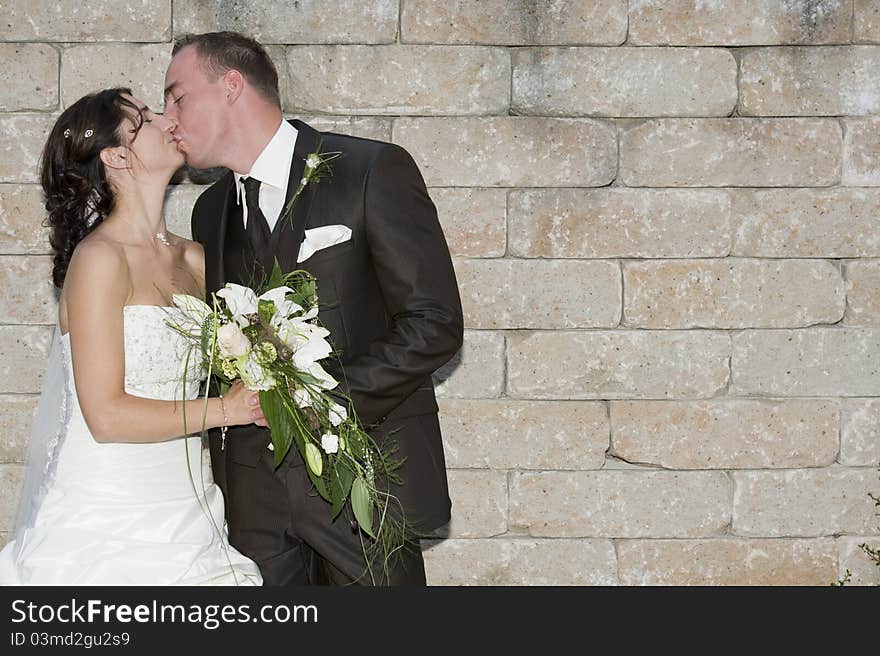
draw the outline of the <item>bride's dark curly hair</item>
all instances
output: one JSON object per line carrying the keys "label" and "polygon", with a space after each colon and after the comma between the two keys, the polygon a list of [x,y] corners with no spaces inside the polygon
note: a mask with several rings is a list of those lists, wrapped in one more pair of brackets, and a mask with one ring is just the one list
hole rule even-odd
{"label": "bride's dark curly hair", "polygon": [[[112,88],[85,96],[66,109],[55,124],[44,148],[41,161],[41,183],[45,197],[45,205],[48,215],[46,223],[50,228],[50,243],[54,254],[53,281],[56,287],[62,287],[73,252],[78,243],[101,223],[114,208],[115,194],[107,178],[100,154],[103,149],[125,145],[131,142],[143,123],[143,116],[138,106],[123,94],[132,95],[128,88]],[[133,135],[126,140],[122,126],[126,119],[130,123],[134,119]],[[134,111],[127,114],[125,108],[129,108]]]}

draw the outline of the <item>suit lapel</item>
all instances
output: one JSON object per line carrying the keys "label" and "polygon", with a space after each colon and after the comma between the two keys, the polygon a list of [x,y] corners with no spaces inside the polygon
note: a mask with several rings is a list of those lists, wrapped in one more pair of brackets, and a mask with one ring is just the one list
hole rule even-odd
{"label": "suit lapel", "polygon": [[232,173],[228,171],[218,184],[224,187],[219,206],[213,209],[219,213],[219,221],[209,223],[214,229],[208,236],[205,246],[207,252],[215,254],[215,257],[206,258],[206,284],[207,298],[210,299],[210,295],[224,286],[226,281],[225,268],[225,245],[229,219],[230,205],[230,196],[234,204],[234,186]]}
{"label": "suit lapel", "polygon": [[[295,270],[298,252],[304,238],[304,233],[314,192],[314,184],[305,187],[288,214],[282,208],[282,213],[272,233],[270,244],[279,261],[282,271],[287,272]],[[292,124],[297,130],[297,134],[284,208],[288,205],[300,183],[305,169],[305,160],[309,154],[317,151],[320,138],[320,134],[302,121],[292,120]]]}

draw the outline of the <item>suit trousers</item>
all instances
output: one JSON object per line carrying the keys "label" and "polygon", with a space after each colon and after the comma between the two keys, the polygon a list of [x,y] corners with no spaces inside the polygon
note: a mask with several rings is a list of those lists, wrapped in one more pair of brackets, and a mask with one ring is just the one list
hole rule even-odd
{"label": "suit trousers", "polygon": [[292,445],[286,459],[274,470],[273,453],[267,449],[255,467],[226,460],[227,508],[230,544],[257,563],[267,586],[310,585],[426,585],[425,570],[418,539],[412,538],[407,547],[393,557],[386,572],[379,561],[368,568],[365,553],[371,542],[352,522],[353,515],[349,503],[331,523],[330,506],[315,490],[296,446]]}

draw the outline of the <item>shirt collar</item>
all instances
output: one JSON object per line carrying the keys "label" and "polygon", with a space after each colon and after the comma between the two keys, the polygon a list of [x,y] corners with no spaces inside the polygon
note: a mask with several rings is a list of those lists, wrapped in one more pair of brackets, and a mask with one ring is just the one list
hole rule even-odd
{"label": "shirt collar", "polygon": [[254,177],[263,184],[267,184],[285,192],[288,183],[292,161],[292,155],[296,142],[298,131],[284,119],[272,138],[262,151],[252,166],[251,170],[247,173],[233,172],[236,186],[237,203],[242,204],[243,188],[242,177]]}

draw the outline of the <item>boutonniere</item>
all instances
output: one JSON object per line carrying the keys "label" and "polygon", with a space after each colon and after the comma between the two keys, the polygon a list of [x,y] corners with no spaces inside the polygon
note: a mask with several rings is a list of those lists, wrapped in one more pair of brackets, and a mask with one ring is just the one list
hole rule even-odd
{"label": "boutonniere", "polygon": [[328,163],[341,156],[341,151],[321,152],[321,141],[319,141],[316,151],[307,155],[303,175],[293,195],[284,209],[279,220],[285,219],[290,213],[295,202],[307,185],[311,184],[315,184],[325,177],[332,176],[332,169]]}

